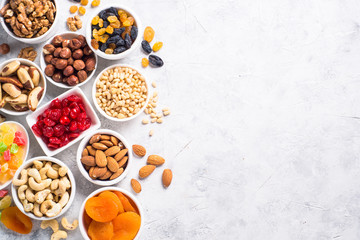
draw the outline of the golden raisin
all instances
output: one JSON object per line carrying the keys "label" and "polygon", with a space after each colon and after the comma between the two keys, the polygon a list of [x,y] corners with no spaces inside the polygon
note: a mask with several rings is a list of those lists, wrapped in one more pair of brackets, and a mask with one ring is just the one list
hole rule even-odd
{"label": "golden raisin", "polygon": [[130,16],[130,18],[129,16],[127,20],[131,21],[130,22],[130,25],[133,25],[134,23],[134,18]]}
{"label": "golden raisin", "polygon": [[74,12],[75,14],[78,9],[78,7],[74,5],[70,7],[70,13],[72,13],[73,14]]}
{"label": "golden raisin", "polygon": [[112,34],[114,32],[114,28],[113,27],[109,25],[110,26],[106,27],[105,31],[110,34]]}
{"label": "golden raisin", "polygon": [[153,46],[153,48],[152,48],[154,52],[156,52],[160,50],[162,48],[163,44],[162,42],[156,42]]}
{"label": "golden raisin", "polygon": [[117,21],[117,17],[115,16],[110,16],[106,19],[111,23]]}
{"label": "golden raisin", "polygon": [[106,31],[105,28],[102,28],[98,30],[98,34],[99,36],[103,35]]}
{"label": "golden raisin", "polygon": [[126,20],[127,20],[127,14],[125,13],[121,13],[123,14],[119,15],[120,17],[120,21],[123,22]]}
{"label": "golden raisin", "polygon": [[93,0],[91,4],[93,7],[99,6],[100,2],[100,0]]}
{"label": "golden raisin", "polygon": [[120,9],[119,11],[118,9],[118,15],[121,16],[121,14],[125,13],[125,11]]}
{"label": "golden raisin", "polygon": [[92,25],[97,25],[99,22],[100,17],[99,16],[95,16],[92,20],[91,24],[92,22]]}
{"label": "golden raisin", "polygon": [[79,9],[79,13],[80,15],[84,15],[86,13],[86,9],[84,7],[80,6]]}
{"label": "golden raisin", "polygon": [[88,4],[88,0],[81,0],[80,4],[81,2],[81,5],[86,6]]}
{"label": "golden raisin", "polygon": [[155,34],[155,31],[149,26],[145,28],[144,35],[144,40],[145,40],[150,43],[153,39]]}
{"label": "golden raisin", "polygon": [[98,30],[97,29],[93,29],[93,30],[92,34],[95,39],[98,35]]}
{"label": "golden raisin", "polygon": [[123,22],[123,26],[126,27],[131,26],[131,24],[129,20],[128,19]]}
{"label": "golden raisin", "polygon": [[106,54],[112,54],[114,50],[110,48],[107,48],[105,51]]}
{"label": "golden raisin", "polygon": [[103,19],[100,18],[99,20],[99,24],[98,22],[100,28],[104,27],[103,26],[103,21],[104,23]]}
{"label": "golden raisin", "polygon": [[116,21],[111,23],[110,22],[110,26],[114,28],[120,28],[121,24],[119,20]]}
{"label": "golden raisin", "polygon": [[116,48],[116,44],[114,43],[110,43],[108,47],[112,49],[115,49]]}
{"label": "golden raisin", "polygon": [[105,34],[101,36],[99,36],[99,41],[103,43],[106,43],[107,39],[108,41],[109,35]]}
{"label": "golden raisin", "polygon": [[93,39],[91,41],[91,46],[95,49],[97,50],[99,48],[99,44],[97,40]]}
{"label": "golden raisin", "polygon": [[149,60],[146,58],[142,58],[142,61],[141,62],[143,67],[146,68],[149,64]]}

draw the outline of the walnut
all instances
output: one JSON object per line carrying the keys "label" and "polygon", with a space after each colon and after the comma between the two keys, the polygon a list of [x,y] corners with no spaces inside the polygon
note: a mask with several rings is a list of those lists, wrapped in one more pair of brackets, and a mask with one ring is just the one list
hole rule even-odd
{"label": "walnut", "polygon": [[31,61],[34,61],[36,59],[37,55],[36,49],[35,51],[33,47],[28,47],[21,49],[20,54],[19,52],[18,58],[23,58],[27,59]]}
{"label": "walnut", "polygon": [[73,31],[77,31],[77,30],[82,28],[82,22],[79,16],[77,15],[73,17],[69,17],[67,20],[67,25],[69,29],[69,30]]}

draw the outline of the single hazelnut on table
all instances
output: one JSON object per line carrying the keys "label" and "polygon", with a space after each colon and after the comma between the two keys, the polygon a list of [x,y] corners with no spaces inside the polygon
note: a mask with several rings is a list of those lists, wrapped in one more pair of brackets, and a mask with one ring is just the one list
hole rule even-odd
{"label": "single hazelnut on table", "polygon": [[54,72],[55,72],[55,68],[52,64],[48,64],[45,69],[44,71],[46,75],[50,77],[53,76]]}
{"label": "single hazelnut on table", "polygon": [[69,47],[69,46],[71,42],[72,41],[68,39],[64,39],[66,40],[63,40],[62,45],[63,48],[68,47]]}
{"label": "single hazelnut on table", "polygon": [[53,54],[55,50],[56,49],[54,45],[50,44],[46,44],[43,48],[43,53],[47,55],[48,54]]}
{"label": "single hazelnut on table", "polygon": [[60,53],[60,57],[63,58],[67,59],[71,57],[71,51],[68,47],[64,47],[64,49],[63,47]]}
{"label": "single hazelnut on table", "polygon": [[60,53],[62,49],[63,48],[59,47],[58,48],[57,47],[53,53],[54,57],[59,57],[60,55]]}
{"label": "single hazelnut on table", "polygon": [[63,80],[63,76],[61,72],[59,71],[57,71],[57,73],[56,71],[52,77],[52,79],[56,82],[62,82]]}
{"label": "single hazelnut on table", "polygon": [[80,82],[82,82],[86,80],[88,76],[87,75],[86,71],[84,70],[80,70],[82,71],[78,71],[77,75]]}
{"label": "single hazelnut on table", "polygon": [[4,43],[0,45],[0,54],[6,54],[10,52],[10,46],[8,44]]}
{"label": "single hazelnut on table", "polygon": [[45,55],[44,59],[46,63],[49,63],[47,64],[51,63],[52,59],[53,59],[53,55],[49,54],[47,55]]}
{"label": "single hazelnut on table", "polygon": [[62,45],[63,40],[64,40],[62,36],[58,35],[54,37],[51,43],[56,47],[58,47]]}
{"label": "single hazelnut on table", "polygon": [[93,53],[93,52],[89,46],[85,46],[83,50],[84,54],[88,56],[89,55]]}
{"label": "single hazelnut on table", "polygon": [[78,49],[74,51],[72,55],[73,58],[76,59],[81,59],[83,56],[83,50],[79,49]]}
{"label": "single hazelnut on table", "polygon": [[86,71],[93,71],[95,69],[96,61],[94,57],[87,59],[85,64],[86,66]]}
{"label": "single hazelnut on table", "polygon": [[66,69],[65,68],[67,65],[67,60],[63,59],[59,59],[56,63],[55,67],[60,70]]}
{"label": "single hazelnut on table", "polygon": [[78,77],[74,76],[76,75],[72,75],[68,77],[67,80],[68,85],[73,86],[78,84],[79,82]]}
{"label": "single hazelnut on table", "polygon": [[71,56],[68,60],[68,65],[73,65],[74,61],[74,60]]}
{"label": "single hazelnut on table", "polygon": [[52,58],[50,63],[55,66],[57,61],[60,59],[58,58],[52,57],[54,58]]}
{"label": "single hazelnut on table", "polygon": [[79,71],[80,70],[84,69],[85,67],[85,63],[81,60],[75,60],[73,66],[75,69]]}
{"label": "single hazelnut on table", "polygon": [[81,47],[85,47],[87,45],[86,40],[86,39],[83,35],[79,35],[76,39],[78,39],[80,41],[81,45]]}
{"label": "single hazelnut on table", "polygon": [[68,76],[67,77],[73,74],[74,72],[74,68],[71,66],[67,66],[64,70],[63,72],[64,76]]}
{"label": "single hazelnut on table", "polygon": [[72,39],[70,44],[69,45],[69,46],[73,51],[80,48],[82,44],[78,39]]}

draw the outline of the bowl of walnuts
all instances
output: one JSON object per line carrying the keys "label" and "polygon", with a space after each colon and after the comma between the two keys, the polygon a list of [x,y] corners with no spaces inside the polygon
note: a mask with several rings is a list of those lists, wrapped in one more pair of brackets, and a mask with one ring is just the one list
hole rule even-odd
{"label": "bowl of walnuts", "polygon": [[70,88],[74,86],[80,86],[86,83],[89,78],[90,80],[96,70],[98,59],[87,43],[86,38],[82,35],[69,32],[56,36],[48,41],[43,47],[43,52],[40,58],[40,65],[44,72],[47,79],[53,84],[61,88]]}

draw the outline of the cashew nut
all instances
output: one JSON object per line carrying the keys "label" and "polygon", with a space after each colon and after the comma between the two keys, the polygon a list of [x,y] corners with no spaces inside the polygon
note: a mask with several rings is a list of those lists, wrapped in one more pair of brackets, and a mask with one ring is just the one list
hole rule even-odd
{"label": "cashew nut", "polygon": [[46,179],[47,179],[47,175],[46,175],[48,170],[51,166],[51,162],[46,162],[44,167],[39,170],[41,177],[43,180]]}
{"label": "cashew nut", "polygon": [[52,167],[54,170],[59,171],[60,167],[61,166],[57,164],[53,164]]}
{"label": "cashew nut", "polygon": [[78,224],[78,220],[76,219],[74,220],[72,224],[70,224],[66,218],[67,217],[63,217],[61,221],[62,226],[67,230],[75,230],[77,228]]}
{"label": "cashew nut", "polygon": [[23,169],[20,174],[21,174],[21,178],[20,179],[16,179],[14,178],[12,182],[15,186],[18,186],[26,184],[26,183],[28,180],[27,170],[25,169]]}
{"label": "cashew nut", "polygon": [[41,178],[40,174],[38,170],[34,168],[30,168],[32,169],[28,169],[28,174],[29,176],[34,178],[35,179],[37,183],[41,183]]}
{"label": "cashew nut", "polygon": [[32,211],[32,210],[34,206],[31,202],[30,204],[26,199],[22,201],[22,202],[25,212],[29,212]]}
{"label": "cashew nut", "polygon": [[26,198],[25,191],[28,187],[27,185],[23,185],[19,187],[18,190],[18,196],[20,200],[25,200]]}
{"label": "cashew nut", "polygon": [[47,215],[45,216],[52,217],[53,217],[57,215],[61,212],[62,208],[60,204],[58,203],[57,203],[45,213]]}
{"label": "cashew nut", "polygon": [[54,199],[53,194],[49,193],[51,194],[47,194],[49,195],[46,197],[46,200],[53,200]]}
{"label": "cashew nut", "polygon": [[58,173],[53,167],[49,167],[49,168],[46,174],[49,178],[55,179],[59,178],[59,174]]}
{"label": "cashew nut", "polygon": [[34,215],[38,217],[42,217],[43,215],[40,211],[40,204],[39,204],[35,202],[34,205],[33,211]]}
{"label": "cashew nut", "polygon": [[65,231],[61,230],[60,230],[56,232],[51,235],[51,240],[53,240],[66,239],[67,237],[67,233]]}
{"label": "cashew nut", "polygon": [[33,162],[35,168],[38,170],[42,169],[43,165],[43,163],[41,161],[35,160]]}
{"label": "cashew nut", "polygon": [[47,188],[51,185],[52,181],[52,179],[44,179],[46,180],[42,180],[43,185],[44,183],[45,188]]}
{"label": "cashew nut", "polygon": [[66,175],[68,170],[67,167],[63,166],[64,167],[60,167],[58,171],[60,176],[63,177]]}
{"label": "cashew nut", "polygon": [[69,199],[69,193],[67,192],[65,192],[62,196],[59,202],[58,203],[63,207],[68,203]]}
{"label": "cashew nut", "polygon": [[[36,191],[40,191],[46,188],[47,183],[48,181],[46,180],[48,180],[52,181],[49,179],[44,180],[40,183],[37,183],[34,179],[33,177],[30,177],[28,182],[31,189],[35,190]],[[51,184],[51,183],[52,182],[48,183]]]}
{"label": "cashew nut", "polygon": [[50,194],[51,190],[47,189],[40,191],[35,194],[35,199],[37,203],[42,204],[40,203],[44,202],[45,198]]}
{"label": "cashew nut", "polygon": [[29,202],[35,202],[35,196],[31,189],[29,188],[27,188],[25,192],[26,198]]}
{"label": "cashew nut", "polygon": [[55,204],[56,203],[51,200],[46,200],[41,204],[40,209],[41,213],[45,214],[47,211],[55,205]]}
{"label": "cashew nut", "polygon": [[56,190],[58,188],[59,184],[59,179],[54,179],[56,180],[53,180],[50,186],[51,191],[52,190]]}
{"label": "cashew nut", "polygon": [[40,227],[43,229],[45,229],[49,227],[55,232],[59,231],[59,224],[57,220],[53,219],[51,220],[43,220],[41,223]]}

